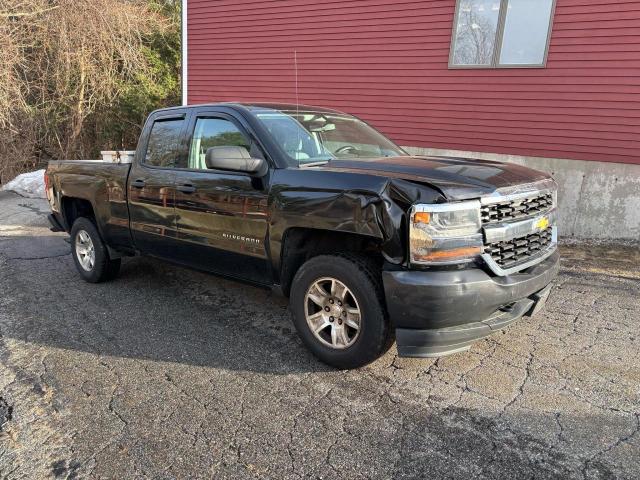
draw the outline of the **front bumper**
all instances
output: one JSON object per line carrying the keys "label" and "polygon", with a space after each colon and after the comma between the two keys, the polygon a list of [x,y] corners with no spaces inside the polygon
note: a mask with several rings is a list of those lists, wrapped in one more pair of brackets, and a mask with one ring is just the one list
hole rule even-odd
{"label": "front bumper", "polygon": [[397,346],[399,355],[424,357],[441,356],[468,349],[473,342],[489,335],[524,316],[537,313],[543,305],[550,290],[550,283],[557,275],[559,268],[559,254],[556,252],[542,262],[522,272],[502,277],[492,276],[480,268],[443,271],[383,271],[383,279],[389,315],[396,329]]}

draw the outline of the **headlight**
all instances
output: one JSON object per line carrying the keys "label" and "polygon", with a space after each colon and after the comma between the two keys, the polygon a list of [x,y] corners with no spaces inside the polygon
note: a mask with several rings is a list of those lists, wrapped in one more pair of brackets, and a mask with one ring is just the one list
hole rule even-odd
{"label": "headlight", "polygon": [[433,265],[441,265],[465,263],[474,259],[481,254],[483,245],[481,229],[480,206],[480,201],[470,201],[465,202],[446,204],[421,204],[413,206],[410,212],[410,260],[412,264]]}

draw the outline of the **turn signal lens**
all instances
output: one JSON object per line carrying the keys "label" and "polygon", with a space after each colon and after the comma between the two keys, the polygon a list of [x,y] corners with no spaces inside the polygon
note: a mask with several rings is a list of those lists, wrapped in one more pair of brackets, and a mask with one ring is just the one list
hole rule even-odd
{"label": "turn signal lens", "polygon": [[414,223],[418,223],[429,224],[431,218],[431,214],[428,212],[416,212],[414,215],[413,219]]}
{"label": "turn signal lens", "polygon": [[50,196],[49,192],[50,186],[50,178],[46,170],[45,171],[43,175],[44,178],[45,192],[47,199],[48,200],[50,200]]}

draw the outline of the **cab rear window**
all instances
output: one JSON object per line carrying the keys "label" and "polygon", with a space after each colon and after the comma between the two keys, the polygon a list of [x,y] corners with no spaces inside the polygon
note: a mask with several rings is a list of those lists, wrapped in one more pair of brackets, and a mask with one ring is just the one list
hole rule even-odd
{"label": "cab rear window", "polygon": [[183,119],[168,119],[155,121],[152,127],[150,134],[144,163],[148,165],[169,168],[174,168],[178,166],[178,148],[185,120]]}

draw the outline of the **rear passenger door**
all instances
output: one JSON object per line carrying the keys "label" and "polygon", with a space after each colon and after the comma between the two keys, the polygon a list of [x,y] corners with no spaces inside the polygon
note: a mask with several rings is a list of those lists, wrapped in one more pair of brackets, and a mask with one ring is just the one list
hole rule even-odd
{"label": "rear passenger door", "polygon": [[202,110],[192,116],[189,129],[190,139],[186,169],[176,170],[176,218],[181,262],[203,269],[263,284],[270,284],[272,280],[266,246],[268,226],[267,204],[268,195],[266,178],[257,178],[242,172],[215,170],[207,168],[205,155],[208,148],[223,146],[240,146],[247,149],[252,157],[264,155],[261,149],[253,143],[240,121],[228,114],[213,110]]}
{"label": "rear passenger door", "polygon": [[187,124],[186,111],[182,110],[172,111],[150,118],[141,137],[141,142],[147,142],[138,148],[136,158],[129,175],[128,192],[130,226],[135,246],[143,253],[173,259],[177,233],[175,205],[175,185],[176,169],[184,155],[184,136]]}

